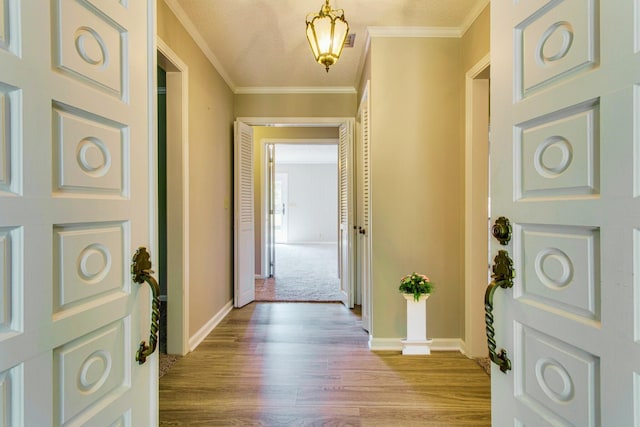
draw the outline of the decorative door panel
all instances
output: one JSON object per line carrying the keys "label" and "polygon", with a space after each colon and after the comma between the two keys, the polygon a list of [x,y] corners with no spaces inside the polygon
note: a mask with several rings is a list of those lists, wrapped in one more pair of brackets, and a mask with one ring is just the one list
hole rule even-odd
{"label": "decorative door panel", "polygon": [[0,373],[0,427],[10,427],[20,425],[22,418],[24,403],[24,394],[22,393],[23,385],[23,367],[22,364]]}
{"label": "decorative door panel", "polygon": [[511,362],[511,371],[492,370],[493,426],[579,426],[640,425],[639,393],[640,353],[640,283],[638,279],[640,239],[639,106],[640,61],[638,57],[638,2],[609,2],[594,0],[509,1],[501,0],[491,2],[491,92],[492,131],[491,150],[491,214],[510,218],[513,238],[503,245],[492,239],[492,253],[503,250],[512,258],[515,275],[512,289],[499,289],[493,315],[497,348],[503,348]]}
{"label": "decorative door panel", "polygon": [[126,126],[62,104],[56,104],[54,108],[54,192],[63,195],[71,193],[100,194],[123,196],[128,195],[128,188],[125,188],[125,179],[124,172],[129,162],[129,141]]}
{"label": "decorative door panel", "polygon": [[8,335],[20,331],[22,324],[21,314],[22,312],[22,305],[21,290],[23,286],[23,260],[22,243],[23,237],[21,228],[0,228],[0,342]]}
{"label": "decorative door panel", "polygon": [[19,7],[20,5],[19,0],[0,0],[0,49],[13,54],[16,54],[20,50],[19,41]]}
{"label": "decorative door panel", "polygon": [[516,125],[515,147],[516,151],[516,190],[518,199],[563,198],[570,196],[598,195],[599,191],[600,160],[599,155],[599,110],[597,102],[590,101]]}
{"label": "decorative door panel", "polygon": [[125,86],[129,72],[128,61],[127,31],[107,15],[87,2],[80,0],[57,0],[56,5],[54,27],[55,43],[54,52],[56,67],[63,72],[83,82],[108,92],[120,98],[126,97]]}
{"label": "decorative door panel", "polygon": [[19,189],[19,185],[18,168],[19,168],[18,155],[19,140],[20,94],[19,90],[15,87],[0,82],[0,194],[5,193],[18,193]]}
{"label": "decorative door panel", "polygon": [[599,359],[595,356],[543,333],[516,323],[515,328],[515,352],[519,358],[516,364],[519,368],[515,370],[516,394],[517,398],[536,412],[559,425],[568,425],[589,427],[598,425],[599,397]]}
{"label": "decorative door panel", "polygon": [[538,307],[564,317],[571,318],[580,317],[583,321],[598,327],[600,323],[601,302],[600,247],[599,229],[587,227],[517,224],[514,228],[514,253],[515,269],[518,274],[515,279],[514,298],[534,304]]}
{"label": "decorative door panel", "polygon": [[91,414],[99,411],[129,388],[131,380],[130,359],[131,355],[127,343],[130,339],[130,318],[125,318],[55,349],[53,353],[54,361],[54,393],[57,400],[54,404],[56,425],[65,425],[78,416],[88,420]]}
{"label": "decorative door panel", "polygon": [[129,268],[128,239],[127,224],[117,223],[111,224],[97,224],[78,226],[58,226],[54,228],[54,302],[53,311],[56,316],[65,316],[65,311],[83,304],[99,305],[101,299],[108,298],[116,292],[130,292]]}
{"label": "decorative door panel", "polygon": [[514,76],[516,87],[516,96],[521,99],[557,82],[597,66],[598,56],[598,35],[596,22],[597,0],[565,0],[563,1],[534,1],[527,7],[539,7],[534,13],[521,16],[522,22],[515,28],[516,48],[514,52],[516,64]]}

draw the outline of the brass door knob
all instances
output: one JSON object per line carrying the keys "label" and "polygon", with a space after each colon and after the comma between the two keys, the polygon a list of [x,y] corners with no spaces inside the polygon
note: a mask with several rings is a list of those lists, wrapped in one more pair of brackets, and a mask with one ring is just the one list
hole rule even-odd
{"label": "brass door knob", "polygon": [[501,245],[507,245],[511,239],[512,233],[512,228],[509,219],[505,217],[500,217],[495,220],[495,224],[492,226],[491,232],[494,237],[498,240]]}

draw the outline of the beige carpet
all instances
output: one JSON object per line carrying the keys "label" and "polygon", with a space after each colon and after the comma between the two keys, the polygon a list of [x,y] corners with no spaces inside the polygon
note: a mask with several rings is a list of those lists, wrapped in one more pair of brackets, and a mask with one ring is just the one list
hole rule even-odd
{"label": "beige carpet", "polygon": [[163,354],[165,353],[160,353],[159,358],[159,378],[163,377],[173,366],[182,356]]}
{"label": "beige carpet", "polygon": [[484,370],[487,375],[491,375],[491,362],[489,358],[479,358],[475,359],[479,366]]}
{"label": "beige carpet", "polygon": [[256,279],[256,301],[264,301],[333,302],[341,300],[341,294],[339,289],[340,283],[337,272],[337,244],[276,244],[276,278]]}

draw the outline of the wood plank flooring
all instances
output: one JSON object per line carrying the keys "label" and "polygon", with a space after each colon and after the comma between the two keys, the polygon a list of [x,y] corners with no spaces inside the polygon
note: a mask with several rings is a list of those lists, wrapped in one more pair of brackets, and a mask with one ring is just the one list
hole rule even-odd
{"label": "wood plank flooring", "polygon": [[362,330],[359,316],[340,304],[322,303],[254,303],[241,309],[233,310],[194,352],[182,358],[160,381],[160,426],[490,426],[490,379],[476,363],[458,353],[436,352],[429,356],[403,356],[398,352],[371,352],[367,346],[367,334]]}

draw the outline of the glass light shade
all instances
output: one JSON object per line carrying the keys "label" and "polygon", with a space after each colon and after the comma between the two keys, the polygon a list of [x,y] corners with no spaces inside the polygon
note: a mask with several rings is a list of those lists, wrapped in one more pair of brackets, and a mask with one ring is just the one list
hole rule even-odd
{"label": "glass light shade", "polygon": [[314,56],[315,60],[326,67],[326,71],[329,72],[329,67],[335,63],[339,58],[343,48],[345,40],[349,31],[349,27],[342,10],[331,10],[327,2],[321,10],[319,14],[313,15],[308,15],[306,23],[306,34]]}

